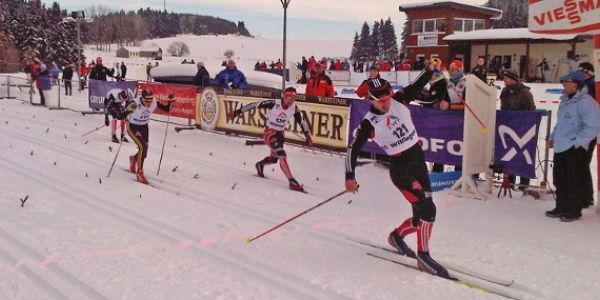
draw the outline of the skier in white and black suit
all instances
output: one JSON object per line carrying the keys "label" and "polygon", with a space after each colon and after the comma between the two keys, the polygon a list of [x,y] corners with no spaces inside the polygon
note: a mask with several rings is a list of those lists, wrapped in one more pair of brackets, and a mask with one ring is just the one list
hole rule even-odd
{"label": "skier in white and black suit", "polygon": [[[105,125],[109,127],[109,123],[111,127],[112,142],[119,143],[119,140],[116,135],[117,121],[118,119],[120,121],[121,137],[121,142],[128,142],[128,141],[124,134],[126,125],[126,115],[123,114],[127,107],[132,101],[132,97],[129,92],[123,89],[111,89],[107,94],[104,101],[105,113]],[[112,116],[112,122],[109,122],[108,115]]]}
{"label": "skier in white and black suit", "polygon": [[300,191],[304,191],[303,187],[293,176],[287,161],[287,155],[283,148],[284,142],[284,131],[289,119],[293,116],[296,122],[301,125],[306,141],[306,145],[312,146],[312,142],[310,129],[302,117],[300,110],[295,103],[297,95],[296,89],[292,87],[288,87],[283,92],[280,99],[257,102],[246,105],[234,112],[228,112],[228,118],[232,119],[247,111],[264,108],[269,109],[266,115],[266,127],[262,136],[265,143],[270,149],[270,155],[255,164],[258,177],[264,177],[263,166],[280,162],[281,169],[288,179],[290,189]]}
{"label": "skier in white and black suit", "polygon": [[[419,267],[428,272],[441,277],[449,277],[448,271],[431,257],[429,253],[429,241],[436,215],[436,207],[432,199],[431,188],[423,152],[407,103],[418,97],[419,92],[430,79],[432,74],[428,66],[417,81],[395,94],[392,87],[385,81],[378,81],[384,84],[383,90],[379,85],[369,85],[372,106],[360,124],[355,135],[354,140],[347,150],[345,187],[347,192],[357,192],[358,186],[355,176],[355,170],[357,158],[367,140],[371,139],[381,147],[391,159],[390,176],[392,181],[412,206],[413,216],[407,219],[389,234],[388,243],[394,247],[402,254],[417,259]],[[418,253],[417,254],[404,242],[403,238],[408,235],[417,232]]]}

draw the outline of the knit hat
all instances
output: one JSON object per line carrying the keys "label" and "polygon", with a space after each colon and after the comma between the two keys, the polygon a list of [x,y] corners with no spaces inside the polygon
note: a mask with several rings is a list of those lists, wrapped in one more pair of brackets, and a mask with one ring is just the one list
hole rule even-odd
{"label": "knit hat", "polygon": [[379,71],[380,69],[380,68],[379,64],[378,64],[374,63],[376,64],[371,65],[369,69],[370,70],[375,70]]}
{"label": "knit hat", "polygon": [[506,69],[508,70],[503,70],[501,73],[502,76],[508,77],[519,82],[520,78],[517,72],[513,69]]}
{"label": "knit hat", "polygon": [[582,62],[584,63],[580,63],[578,67],[579,70],[590,75],[594,75],[594,68],[593,64],[592,64],[588,62]]}
{"label": "knit hat", "polygon": [[452,69],[450,68],[455,68],[459,70],[462,70],[463,68],[463,62],[459,60],[453,60],[450,65],[449,68]]}
{"label": "knit hat", "polygon": [[584,82],[585,80],[585,79],[582,73],[578,71],[573,71],[561,77],[560,80],[561,82],[566,81],[575,81]]}

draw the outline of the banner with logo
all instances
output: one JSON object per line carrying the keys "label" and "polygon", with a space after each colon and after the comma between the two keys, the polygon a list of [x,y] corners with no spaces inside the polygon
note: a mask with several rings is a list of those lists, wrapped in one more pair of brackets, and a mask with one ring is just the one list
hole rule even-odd
{"label": "banner with logo", "polygon": [[[345,149],[347,144],[347,131],[348,107],[350,100],[341,98],[309,97],[299,94],[296,102],[305,120],[311,129],[312,139],[315,145],[335,149]],[[265,129],[267,109],[259,109],[247,112],[232,120],[226,118],[228,112],[234,111],[248,104],[275,98],[271,97],[263,97],[268,95],[258,91],[236,91],[234,95],[233,91],[219,96],[219,105],[216,129],[261,135]],[[292,119],[288,123],[286,130],[286,138],[300,142],[305,141],[301,126]],[[269,96],[275,96],[274,92]]]}
{"label": "banner with logo", "polygon": [[[156,100],[166,105],[168,99],[168,95],[172,93],[175,97],[175,101],[169,113],[173,117],[177,117],[189,119],[196,119],[196,98],[197,90],[196,86],[150,83],[140,82],[138,91],[147,88],[152,91]],[[159,109],[155,111],[156,114],[167,115],[167,113]]]}
{"label": "banner with logo", "polygon": [[200,108],[196,116],[196,122],[200,124],[202,129],[209,129],[213,130],[216,128],[218,121],[220,108],[219,101],[219,96],[217,92],[212,87],[207,87],[202,90],[197,96],[197,102],[196,107]]}
{"label": "banner with logo", "polygon": [[568,0],[564,1],[550,0],[529,0],[529,15],[528,26],[529,30],[536,33],[549,34],[579,34],[583,33],[590,34],[600,34],[600,2],[597,0]]}
{"label": "banner with logo", "polygon": [[113,89],[129,89],[134,96],[137,90],[138,82],[136,81],[122,81],[116,82],[110,81],[94,80],[90,80],[89,82],[88,99],[89,107],[93,109],[97,109],[101,110],[104,109],[104,100],[108,92]]}
{"label": "banner with logo", "polygon": [[[504,165],[508,169],[510,174],[535,178],[535,170],[536,150],[539,126],[543,112],[539,111],[532,112],[520,111],[497,111],[496,122],[495,153],[495,163]],[[435,162],[453,165],[462,165],[463,128],[464,111],[444,111],[412,105],[410,105],[411,115],[419,136],[427,161]],[[358,126],[369,109],[370,103],[366,101],[353,101],[351,107],[351,115],[348,140],[351,144]],[[373,142],[369,141],[363,148],[363,152],[385,155],[384,151]]]}

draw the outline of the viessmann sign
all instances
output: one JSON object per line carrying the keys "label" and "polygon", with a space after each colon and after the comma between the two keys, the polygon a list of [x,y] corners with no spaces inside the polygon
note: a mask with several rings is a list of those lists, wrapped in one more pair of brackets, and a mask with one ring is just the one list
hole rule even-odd
{"label": "viessmann sign", "polygon": [[596,34],[600,34],[600,0],[529,0],[529,14],[528,27],[531,32],[546,34],[574,34],[579,33]]}

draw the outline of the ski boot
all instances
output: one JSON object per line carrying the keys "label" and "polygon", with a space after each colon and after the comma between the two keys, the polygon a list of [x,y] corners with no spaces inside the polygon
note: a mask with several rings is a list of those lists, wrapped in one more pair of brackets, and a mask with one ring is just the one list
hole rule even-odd
{"label": "ski boot", "polygon": [[290,178],[292,179],[289,179],[289,186],[291,190],[302,192],[305,192],[302,185],[299,183],[294,178]]}
{"label": "ski boot", "polygon": [[438,276],[443,278],[452,279],[449,274],[448,270],[436,261],[430,256],[429,252],[418,252],[416,259],[417,259],[417,264],[420,269],[429,273],[433,275]]}
{"label": "ski boot", "polygon": [[388,242],[391,246],[395,248],[400,255],[406,256],[414,259],[416,256],[415,252],[404,242],[402,237],[394,231],[393,231],[389,234],[388,238]]}
{"label": "ski boot", "polygon": [[557,208],[554,209],[549,211],[544,212],[547,217],[554,218],[559,218],[564,215],[564,212],[560,210]]}
{"label": "ski boot", "polygon": [[257,176],[262,178],[266,177],[264,175],[264,166],[261,162],[257,162],[255,165],[255,167],[257,171]]}
{"label": "ski boot", "polygon": [[121,142],[124,142],[128,143],[129,142],[127,138],[126,138],[124,134],[121,134]]}
{"label": "ski boot", "polygon": [[144,184],[148,184],[149,183],[147,179],[145,177],[142,169],[139,169],[137,172],[137,181]]}
{"label": "ski boot", "polygon": [[130,164],[129,169],[131,173],[136,173],[136,164],[137,162],[136,155],[132,155],[134,156],[129,156],[129,158]]}
{"label": "ski boot", "polygon": [[112,142],[116,143],[120,143],[119,139],[117,138],[116,134],[113,134],[112,137]]}

